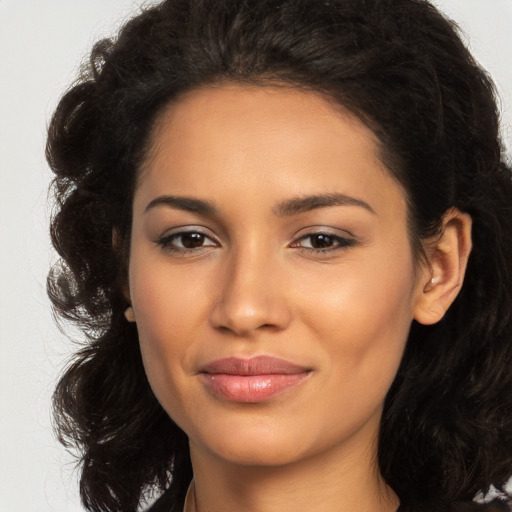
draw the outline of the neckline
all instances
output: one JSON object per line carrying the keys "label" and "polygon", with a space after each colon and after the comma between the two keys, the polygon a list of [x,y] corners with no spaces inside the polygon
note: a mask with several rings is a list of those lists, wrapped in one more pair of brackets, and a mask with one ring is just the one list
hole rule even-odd
{"label": "neckline", "polygon": [[[195,512],[195,485],[193,477],[187,489],[184,502],[183,512]],[[400,512],[401,508],[400,503],[395,512]]]}

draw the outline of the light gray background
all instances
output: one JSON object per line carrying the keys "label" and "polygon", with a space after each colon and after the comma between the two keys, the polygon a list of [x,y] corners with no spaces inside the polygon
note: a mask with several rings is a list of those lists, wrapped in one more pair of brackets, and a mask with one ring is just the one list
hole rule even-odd
{"label": "light gray background", "polygon": [[[50,398],[57,377],[72,347],[54,325],[45,293],[45,275],[54,256],[50,248],[47,228],[49,209],[46,205],[46,191],[51,176],[44,159],[45,127],[60,95],[75,76],[78,65],[96,39],[114,32],[120,21],[142,4],[142,0],[0,0],[0,344],[0,512],[75,512],[80,510],[73,460],[55,441],[51,431]],[[438,0],[437,4],[458,22],[467,34],[470,45],[479,60],[492,74],[498,84],[502,102],[504,134],[510,149],[512,136],[512,0]]]}

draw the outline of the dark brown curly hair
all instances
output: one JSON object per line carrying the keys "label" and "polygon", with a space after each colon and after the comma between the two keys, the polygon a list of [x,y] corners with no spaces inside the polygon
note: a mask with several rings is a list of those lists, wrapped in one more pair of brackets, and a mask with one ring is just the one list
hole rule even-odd
{"label": "dark brown curly hair", "polygon": [[123,318],[133,190],[156,115],[182,92],[221,80],[260,85],[277,81],[327,94],[362,120],[378,136],[389,172],[402,184],[408,197],[410,241],[421,258],[421,241],[435,233],[445,212],[452,206],[470,214],[473,220],[473,249],[462,291],[441,322],[431,327],[413,323],[401,366],[386,399],[381,425],[378,456],[381,473],[400,499],[403,511],[446,510],[453,502],[471,499],[477,491],[504,482],[512,471],[512,187],[510,168],[504,163],[493,84],[462,43],[455,26],[425,0],[169,0],[147,9],[124,25],[116,40],[102,40],[94,46],[89,65],[60,101],[49,128],[46,157],[55,174],[52,190],[56,203],[50,234],[61,259],[48,276],[48,292],[58,315],[79,325],[87,339],[58,384],[53,400],[56,422],[61,442],[78,450],[81,462],[81,498],[88,511],[136,511],[147,492],[169,489],[166,498],[169,510],[179,510],[192,475],[187,437],[166,414],[153,395],[143,370],[136,328]]}

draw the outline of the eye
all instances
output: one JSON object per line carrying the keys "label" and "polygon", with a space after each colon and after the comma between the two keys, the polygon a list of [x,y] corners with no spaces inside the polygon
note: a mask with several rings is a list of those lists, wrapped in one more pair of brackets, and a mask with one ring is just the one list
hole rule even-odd
{"label": "eye", "polygon": [[178,232],[172,233],[163,237],[157,241],[157,244],[164,248],[166,250],[177,252],[190,252],[199,250],[208,247],[215,247],[219,245],[202,231],[182,231]]}
{"label": "eye", "polygon": [[356,241],[353,239],[343,237],[330,233],[318,232],[316,233],[310,233],[301,237],[295,242],[291,246],[315,252],[329,252],[348,248],[355,245]]}

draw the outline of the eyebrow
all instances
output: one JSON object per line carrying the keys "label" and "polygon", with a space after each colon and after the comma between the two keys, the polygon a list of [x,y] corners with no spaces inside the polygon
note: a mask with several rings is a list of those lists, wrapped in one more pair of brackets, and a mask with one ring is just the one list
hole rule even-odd
{"label": "eyebrow", "polygon": [[331,194],[309,195],[290,199],[283,202],[273,209],[274,213],[278,216],[289,216],[299,214],[319,208],[338,206],[360,206],[376,216],[375,210],[369,204],[362,200],[344,194],[336,193]]}
{"label": "eyebrow", "polygon": [[144,211],[144,213],[158,206],[166,206],[177,209],[205,215],[217,215],[218,211],[213,202],[189,197],[166,195],[162,195],[149,202]]}
{"label": "eyebrow", "polygon": [[[369,204],[362,200],[338,193],[331,194],[321,194],[296,197],[282,202],[272,209],[274,214],[281,217],[294,215],[320,208],[336,206],[357,206],[365,209],[375,215],[375,211]],[[205,215],[218,215],[219,211],[213,202],[185,196],[162,195],[150,201],[143,212],[146,212],[158,206],[165,206],[177,209]]]}

